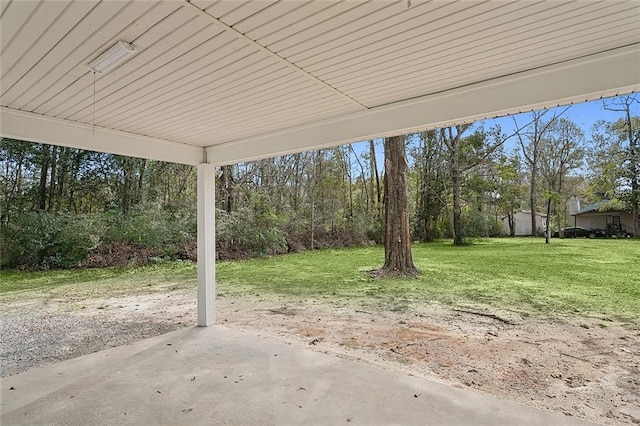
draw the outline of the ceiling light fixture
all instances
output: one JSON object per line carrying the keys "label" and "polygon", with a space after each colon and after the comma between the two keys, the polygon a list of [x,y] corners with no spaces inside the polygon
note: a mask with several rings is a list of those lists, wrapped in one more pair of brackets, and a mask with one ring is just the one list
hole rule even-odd
{"label": "ceiling light fixture", "polygon": [[95,73],[102,74],[107,72],[123,62],[136,51],[135,47],[129,43],[123,41],[119,41],[88,64],[89,68]]}

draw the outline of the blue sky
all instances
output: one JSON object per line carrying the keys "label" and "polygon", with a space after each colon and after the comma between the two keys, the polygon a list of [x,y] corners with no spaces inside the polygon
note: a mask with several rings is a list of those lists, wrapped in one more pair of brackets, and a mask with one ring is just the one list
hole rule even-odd
{"label": "blue sky", "polygon": [[[577,124],[583,131],[585,136],[585,141],[589,141],[594,124],[601,120],[608,122],[613,122],[625,116],[622,112],[611,111],[604,108],[603,100],[587,102],[572,105],[563,113],[562,117],[570,120]],[[486,127],[491,127],[498,123],[506,135],[512,134],[515,128],[512,117],[503,117],[498,119],[485,121]],[[530,119],[527,113],[514,115],[520,125],[526,124]],[[517,140],[514,138],[505,144],[505,151],[510,152],[517,144]],[[632,115],[636,116],[640,116],[640,103],[634,103],[632,109]],[[554,112],[561,113],[568,106],[564,106],[550,109],[549,116],[550,118]],[[607,103],[615,102],[615,98],[608,98]]]}
{"label": "blue sky", "polygon": [[[572,105],[562,116],[576,123],[584,132],[586,141],[590,140],[591,129],[597,121],[602,120],[612,122],[624,117],[621,112],[610,111],[604,109],[602,100],[587,102]],[[487,129],[499,123],[504,134],[509,135],[513,133],[514,129],[514,123],[512,118],[509,116],[496,119],[483,121]],[[382,145],[382,138],[376,141],[376,153],[378,168],[382,172],[384,168],[384,155]],[[356,153],[368,152],[369,147],[367,142],[354,143],[353,147]],[[513,138],[505,143],[505,151],[509,152],[517,147],[517,140]],[[522,126],[529,121],[528,113],[514,115]],[[633,104],[632,113],[633,116],[640,116],[640,103],[637,102]],[[559,113],[566,108],[566,106],[550,109],[550,117],[555,110]],[[616,99],[610,98],[610,102]]]}
{"label": "blue sky", "polygon": [[[587,102],[572,105],[562,116],[574,122],[585,132],[585,136],[589,136],[592,128],[595,123],[600,120],[611,122],[623,117],[622,113],[604,109],[602,100]],[[489,127],[495,123],[499,123],[505,133],[513,130],[513,119],[510,117],[505,117],[494,120],[487,120],[486,122]],[[526,124],[528,118],[526,113],[514,115],[519,123]],[[635,102],[633,110],[633,115],[640,115],[640,105]],[[566,108],[566,106],[550,109],[550,116],[555,111],[559,113]],[[614,97],[608,101],[615,101]]]}

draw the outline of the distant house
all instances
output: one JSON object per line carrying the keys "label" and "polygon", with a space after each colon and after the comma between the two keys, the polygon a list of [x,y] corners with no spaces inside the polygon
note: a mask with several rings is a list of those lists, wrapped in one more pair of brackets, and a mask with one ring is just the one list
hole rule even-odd
{"label": "distant house", "polygon": [[[518,210],[512,216],[515,236],[531,236],[531,210]],[[540,213],[536,213],[536,234],[543,234],[546,228],[547,220],[547,216]],[[511,231],[509,221],[510,216],[509,215],[502,218],[505,235],[511,235]]]}
{"label": "distant house", "polygon": [[573,225],[587,229],[592,229],[597,228],[605,230],[608,236],[628,236],[633,235],[633,218],[632,214],[626,211],[612,208],[606,208],[607,201],[601,202],[589,205],[572,214],[573,220]]}

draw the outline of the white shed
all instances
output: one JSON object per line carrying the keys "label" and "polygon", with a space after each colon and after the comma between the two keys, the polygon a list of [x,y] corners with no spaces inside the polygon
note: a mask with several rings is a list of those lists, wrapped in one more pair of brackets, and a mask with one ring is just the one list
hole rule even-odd
{"label": "white shed", "polygon": [[[513,215],[514,236],[529,236],[532,234],[531,229],[531,210],[517,210]],[[536,234],[542,234],[546,228],[547,220],[547,216],[540,213],[535,213],[536,217]],[[505,234],[510,235],[509,216],[504,216],[502,220]]]}

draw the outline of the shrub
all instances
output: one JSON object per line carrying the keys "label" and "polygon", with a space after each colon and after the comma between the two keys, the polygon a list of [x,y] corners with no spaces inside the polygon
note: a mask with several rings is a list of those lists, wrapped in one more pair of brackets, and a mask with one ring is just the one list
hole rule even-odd
{"label": "shrub", "polygon": [[218,256],[223,259],[280,254],[287,252],[287,243],[284,232],[280,228],[282,220],[271,208],[265,197],[260,194],[253,194],[251,206],[242,208],[238,212],[227,213],[221,210],[216,211],[217,245]]}
{"label": "shrub", "polygon": [[73,267],[86,258],[88,252],[99,244],[99,235],[95,232],[93,216],[85,215],[72,216],[68,214],[52,214],[44,212],[26,212],[2,229],[2,266],[35,269],[66,268]]}
{"label": "shrub", "polygon": [[466,237],[493,237],[501,235],[502,229],[496,218],[477,211],[472,210],[464,212],[462,217],[463,229],[463,235]]}

